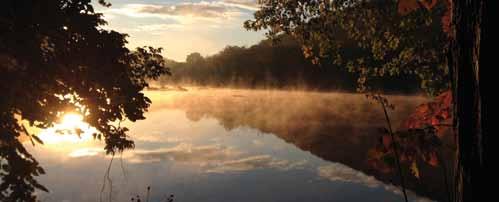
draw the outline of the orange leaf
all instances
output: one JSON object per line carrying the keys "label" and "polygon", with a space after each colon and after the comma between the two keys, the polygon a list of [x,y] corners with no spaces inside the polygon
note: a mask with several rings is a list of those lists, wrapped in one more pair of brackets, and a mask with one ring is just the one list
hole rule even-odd
{"label": "orange leaf", "polygon": [[382,158],[383,154],[384,153],[382,153],[376,149],[370,149],[368,152],[368,158],[374,160],[378,160]]}

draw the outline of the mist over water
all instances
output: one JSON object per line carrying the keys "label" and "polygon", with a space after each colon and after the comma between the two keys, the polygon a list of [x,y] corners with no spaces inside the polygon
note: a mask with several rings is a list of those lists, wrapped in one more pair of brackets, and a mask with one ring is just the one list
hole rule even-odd
{"label": "mist over water", "polygon": [[[378,129],[385,126],[384,117],[379,105],[366,99],[364,95],[354,94],[294,91],[264,90],[215,89],[192,87],[184,91],[146,91],[153,103],[146,115],[147,119],[133,123],[123,123],[130,128],[130,136],[135,140],[136,146],[135,150],[125,152],[122,157],[116,156],[111,170],[112,190],[111,198],[115,201],[129,201],[132,196],[145,194],[147,186],[151,186],[151,201],[158,201],[166,195],[174,194],[176,201],[379,201],[402,201],[396,173],[384,174],[370,168],[367,164],[367,150],[375,145],[379,135]],[[40,194],[45,201],[98,201],[105,171],[110,160],[103,152],[103,142],[89,141],[68,145],[63,143],[30,148],[46,169],[47,175],[41,177],[42,183],[49,185],[50,194]],[[428,201],[432,198],[441,199],[440,181],[434,171],[423,172],[421,181],[409,180],[411,201]],[[428,99],[421,96],[389,96],[389,100],[396,106],[390,114],[394,126],[398,126],[415,107]],[[109,187],[104,192],[105,202],[109,196]]]}

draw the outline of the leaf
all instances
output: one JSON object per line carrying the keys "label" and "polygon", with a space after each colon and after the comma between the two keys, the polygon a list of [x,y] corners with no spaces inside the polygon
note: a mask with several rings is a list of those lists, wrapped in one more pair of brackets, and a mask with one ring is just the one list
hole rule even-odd
{"label": "leaf", "polygon": [[45,192],[49,192],[49,191],[46,187],[41,184],[40,184],[37,182],[33,182],[33,186],[36,188],[41,190]]}
{"label": "leaf", "polygon": [[75,129],[74,130],[74,131],[79,138],[81,138],[81,134],[85,133],[84,132],[81,128],[77,128]]}
{"label": "leaf", "polygon": [[429,158],[428,163],[429,164],[434,167],[438,166],[439,163],[436,153],[431,153]]}
{"label": "leaf", "polygon": [[373,149],[373,148],[369,150],[368,153],[368,158],[370,159],[374,159],[378,160],[382,158],[384,154],[376,149]]}
{"label": "leaf", "polygon": [[385,147],[389,149],[390,149],[391,143],[392,145],[392,140],[390,135],[383,135],[382,138],[382,142]]}
{"label": "leaf", "polygon": [[399,0],[398,3],[398,10],[399,14],[404,15],[406,15],[422,7],[428,10],[430,10],[437,4],[438,0]]}
{"label": "leaf", "polygon": [[403,123],[402,127],[411,129],[412,128],[422,128],[426,126],[433,126],[435,127],[441,124],[449,122],[452,118],[451,114],[452,108],[452,95],[450,89],[449,91],[444,92],[435,98],[435,100],[430,102],[419,105],[415,110]]}
{"label": "leaf", "polygon": [[24,125],[22,125],[22,129],[24,133],[28,136],[30,141],[33,147],[34,145],[35,147],[35,141],[40,144],[43,144],[43,142],[37,135],[33,134],[31,134],[29,133]]}
{"label": "leaf", "polygon": [[437,3],[437,0],[422,0],[418,1],[420,2],[422,6],[426,8],[427,10],[431,10]]}
{"label": "leaf", "polygon": [[419,169],[418,169],[416,161],[413,161],[410,167],[410,170],[413,175],[417,178],[419,179],[420,177]]}
{"label": "leaf", "polygon": [[382,157],[383,161],[383,162],[389,166],[393,166],[392,167],[396,165],[396,160],[394,156],[392,155],[386,155]]}
{"label": "leaf", "polygon": [[31,135],[32,139],[34,139],[37,143],[42,144],[44,144],[42,140],[36,135],[32,135],[32,137]]}
{"label": "leaf", "polygon": [[418,0],[399,0],[398,3],[398,10],[399,14],[404,15],[406,15],[415,10],[419,8]]}

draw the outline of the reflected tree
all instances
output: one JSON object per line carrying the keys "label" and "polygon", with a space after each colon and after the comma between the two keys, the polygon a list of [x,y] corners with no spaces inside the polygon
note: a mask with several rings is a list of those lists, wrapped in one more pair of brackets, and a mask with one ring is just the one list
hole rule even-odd
{"label": "reflected tree", "polygon": [[[0,101],[0,201],[36,201],[36,190],[49,191],[36,180],[36,176],[44,174],[42,167],[23,145],[23,138],[27,137],[34,145],[43,142],[35,135],[28,132],[27,127],[47,128],[52,126],[67,111],[78,112],[85,115],[84,120],[99,131],[93,136],[104,141],[107,154],[114,154],[134,147],[134,143],[127,135],[127,129],[112,124],[126,119],[133,121],[144,119],[144,114],[151,102],[141,91],[148,86],[147,81],[169,73],[164,64],[160,49],[150,47],[138,48],[132,51],[125,47],[127,35],[102,28],[106,23],[101,14],[95,12],[90,0],[8,0],[2,2],[0,8],[0,90],[2,94]],[[110,6],[108,2],[98,0],[101,5]]]}
{"label": "reflected tree", "polygon": [[[260,9],[254,13],[255,19],[246,22],[245,27],[252,30],[268,29],[267,35],[271,37],[284,33],[290,33],[303,43],[305,56],[310,57],[314,63],[319,63],[321,58],[331,59],[336,63],[342,63],[352,71],[359,74],[359,90],[365,90],[369,77],[407,73],[421,77],[421,87],[434,96],[451,88],[452,93],[453,125],[457,142],[455,177],[455,201],[469,201],[491,194],[483,181],[490,181],[485,167],[490,164],[490,151],[488,116],[486,101],[483,97],[491,91],[484,91],[480,81],[490,70],[479,66],[494,63],[491,39],[493,35],[489,33],[492,27],[491,20],[492,8],[491,1],[477,0],[473,1],[457,0],[398,0],[389,1],[343,0],[334,1],[320,0],[315,1],[299,0],[262,0]],[[346,36],[357,39],[357,43],[352,46],[360,52],[356,55],[342,55],[348,44],[337,43],[337,38]],[[440,34],[429,31],[426,27],[435,25],[442,28]],[[421,34],[427,36],[425,41],[414,40],[413,35]],[[425,16],[440,15],[438,22]],[[429,62],[437,58],[437,63]],[[440,14],[436,11],[442,7]]]}
{"label": "reflected tree", "polygon": [[[403,132],[397,132],[392,129],[387,111],[389,105],[387,100],[376,92],[369,83],[374,78],[398,77],[402,76],[417,77],[421,82],[420,87],[432,96],[438,95],[450,89],[449,69],[447,64],[446,55],[449,46],[451,1],[423,0],[419,1],[409,0],[363,1],[365,0],[315,1],[296,0],[292,1],[270,0],[261,2],[261,7],[254,15],[254,20],[246,21],[244,25],[248,30],[257,30],[268,29],[267,34],[271,39],[284,33],[290,34],[303,44],[303,52],[305,57],[310,58],[313,63],[320,64],[326,61],[331,61],[339,66],[343,66],[358,76],[357,84],[359,92],[369,92],[375,100],[383,106],[388,126],[381,140],[382,146],[370,152],[371,163],[382,170],[389,171],[392,165],[398,167],[402,187],[405,194],[403,169],[401,163],[409,162],[409,168],[414,176],[419,177],[416,156],[420,156],[431,165],[436,165],[435,149],[439,147],[439,140],[435,133],[433,123],[428,126]],[[381,164],[374,160],[383,160],[388,163]],[[450,102],[445,106],[450,109]],[[449,120],[449,114],[444,118]]]}

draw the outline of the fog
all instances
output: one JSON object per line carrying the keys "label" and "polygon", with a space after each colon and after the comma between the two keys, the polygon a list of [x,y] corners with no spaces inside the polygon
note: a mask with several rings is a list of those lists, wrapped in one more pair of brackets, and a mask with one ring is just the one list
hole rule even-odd
{"label": "fog", "polygon": [[[115,160],[111,172],[113,187],[111,196],[116,201],[125,201],[137,194],[144,195],[146,186],[152,186],[151,200],[157,201],[168,194],[175,194],[177,201],[301,201],[305,200],[320,201],[387,201],[402,200],[397,173],[381,173],[367,165],[367,151],[377,143],[380,134],[377,130],[385,126],[384,117],[380,106],[359,94],[271,90],[247,90],[223,88],[186,87],[181,89],[146,91],[146,95],[151,98],[152,104],[145,119],[134,123],[128,122],[122,124],[130,128],[129,136],[136,142],[136,149],[123,153],[121,161]],[[40,194],[47,201],[95,201],[99,195],[104,173],[111,157],[104,155],[102,142],[88,141],[76,144],[60,143],[30,148],[46,169],[48,174],[42,177],[42,183],[49,184],[50,195]],[[416,180],[406,175],[411,201],[442,200],[441,174],[432,168],[422,168],[421,179]],[[387,96],[395,106],[395,110],[389,113],[397,127],[416,106],[429,99],[422,96]],[[106,200],[110,190],[108,184],[103,193]],[[67,186],[63,184],[74,184],[79,186]]]}
{"label": "fog", "polygon": [[[375,146],[381,134],[378,129],[386,127],[386,121],[380,104],[366,98],[365,94],[304,91],[298,90],[253,90],[222,88],[186,87],[184,91],[152,91],[148,92],[154,103],[150,111],[165,109],[182,109],[191,121],[198,121],[204,119],[214,119],[228,131],[240,128],[251,128],[256,129],[263,134],[272,134],[301,149],[309,152],[327,161],[343,163],[353,168],[375,176],[382,181],[398,183],[398,175],[394,173],[382,173],[370,167],[367,163],[367,151]],[[395,106],[394,110],[388,111],[394,130],[403,129],[402,124],[417,106],[430,100],[427,96],[409,96],[387,95],[389,102]],[[422,181],[408,175],[409,181],[407,186],[416,190],[420,193],[443,199],[443,181],[440,171],[423,165],[422,170]]]}

